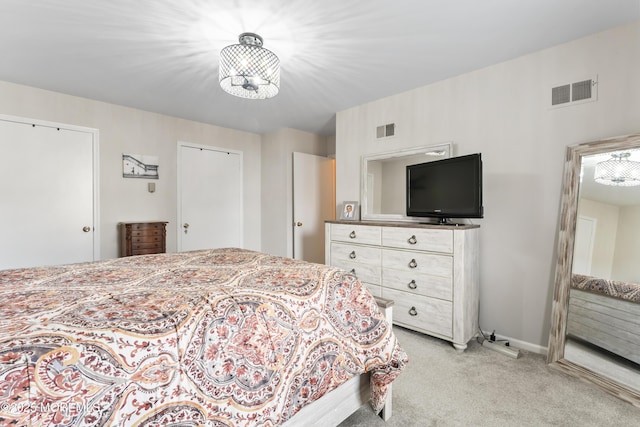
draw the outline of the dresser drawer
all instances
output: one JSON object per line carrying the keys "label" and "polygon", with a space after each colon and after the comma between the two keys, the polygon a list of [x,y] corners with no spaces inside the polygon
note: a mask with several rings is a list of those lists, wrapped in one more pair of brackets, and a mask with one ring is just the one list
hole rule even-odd
{"label": "dresser drawer", "polygon": [[378,285],[366,282],[362,282],[369,290],[373,296],[380,297],[382,296],[382,291],[380,286]]}
{"label": "dresser drawer", "polygon": [[371,264],[379,266],[381,265],[381,252],[380,248],[352,245],[341,243],[331,243],[331,264],[334,265],[334,261],[346,261],[364,264]]}
{"label": "dresser drawer", "polygon": [[449,253],[453,253],[453,230],[445,230],[398,227],[382,227],[382,244],[383,246],[415,250]]}
{"label": "dresser drawer", "polygon": [[393,317],[394,323],[439,335],[446,338],[452,338],[452,303],[450,302],[386,288],[382,288],[382,297],[394,301]]}
{"label": "dresser drawer", "polygon": [[163,230],[158,228],[153,227],[155,228],[147,228],[149,229],[142,228],[134,230],[132,228],[131,235],[133,237],[139,237],[156,236],[161,237],[163,234]]}
{"label": "dresser drawer", "polygon": [[382,286],[415,294],[452,301],[452,277],[433,276],[428,274],[423,274],[412,271],[404,271],[388,268],[382,270]]}
{"label": "dresser drawer", "polygon": [[367,264],[363,264],[351,261],[340,259],[342,260],[334,260],[332,256],[331,265],[333,266],[350,272],[363,282],[378,285],[380,284],[380,273],[381,269],[380,265]]}
{"label": "dresser drawer", "polygon": [[158,243],[162,242],[164,238],[163,236],[159,234],[155,235],[147,235],[143,234],[139,235],[136,236],[136,235],[132,233],[131,241],[133,244],[140,243]]}
{"label": "dresser drawer", "polygon": [[381,227],[375,226],[369,226],[345,224],[331,224],[331,241],[338,241],[363,244],[377,245],[381,245]]}
{"label": "dresser drawer", "polygon": [[424,253],[416,253],[412,252],[388,249],[383,249],[382,254],[382,265],[383,269],[392,269],[419,274],[425,274],[449,278],[453,278],[453,257],[448,255],[440,255]]}
{"label": "dresser drawer", "polygon": [[158,250],[162,249],[162,247],[161,242],[132,242],[131,246],[132,250],[147,249],[154,249]]}
{"label": "dresser drawer", "polygon": [[160,231],[164,229],[164,224],[162,223],[133,223],[128,225],[131,227],[132,232],[141,231],[151,231],[153,230]]}

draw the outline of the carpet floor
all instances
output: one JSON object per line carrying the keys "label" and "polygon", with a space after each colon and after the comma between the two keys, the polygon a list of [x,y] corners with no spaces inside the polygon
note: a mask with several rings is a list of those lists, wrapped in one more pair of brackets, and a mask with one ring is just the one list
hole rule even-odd
{"label": "carpet floor", "polygon": [[450,343],[402,328],[393,326],[401,345],[409,355],[410,362],[407,368],[393,384],[393,415],[386,423],[376,416],[367,405],[342,422],[339,427],[478,426],[614,426],[619,427],[640,425],[640,409],[620,400],[589,384],[549,368],[543,355],[522,351],[522,357],[515,359],[483,347],[473,339],[464,353],[457,353]]}

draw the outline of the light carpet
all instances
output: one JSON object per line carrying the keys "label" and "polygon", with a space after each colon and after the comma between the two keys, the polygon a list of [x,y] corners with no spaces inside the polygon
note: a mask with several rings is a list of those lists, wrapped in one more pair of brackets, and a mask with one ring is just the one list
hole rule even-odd
{"label": "light carpet", "polygon": [[409,355],[410,362],[407,368],[393,384],[393,416],[386,423],[374,414],[367,405],[342,422],[341,427],[474,426],[620,426],[640,426],[640,409],[618,399],[591,385],[547,367],[545,356],[524,351],[518,360],[483,347],[473,339],[464,353],[458,353],[448,342],[395,326],[394,330],[401,345]]}

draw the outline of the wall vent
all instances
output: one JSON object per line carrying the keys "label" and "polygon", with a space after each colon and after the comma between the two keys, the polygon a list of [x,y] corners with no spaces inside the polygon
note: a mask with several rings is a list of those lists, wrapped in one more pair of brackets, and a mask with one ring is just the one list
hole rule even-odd
{"label": "wall vent", "polygon": [[560,106],[571,105],[578,103],[588,102],[597,100],[597,87],[598,83],[597,78],[594,78],[576,82],[559,85],[552,88],[551,93],[551,104],[553,107]]}
{"label": "wall vent", "polygon": [[382,126],[377,126],[376,131],[376,137],[377,139],[394,136],[395,134],[395,123],[390,123],[392,124],[380,125]]}

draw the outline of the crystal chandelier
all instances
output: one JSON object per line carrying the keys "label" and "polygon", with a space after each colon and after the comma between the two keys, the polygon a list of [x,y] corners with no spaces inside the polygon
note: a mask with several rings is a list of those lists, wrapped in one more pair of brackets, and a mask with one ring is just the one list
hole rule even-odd
{"label": "crystal chandelier", "polygon": [[274,53],[262,47],[264,41],[259,35],[252,33],[242,33],[239,37],[239,44],[227,46],[220,53],[219,82],[222,89],[235,96],[252,99],[267,99],[275,96],[279,93],[280,79],[280,61]]}
{"label": "crystal chandelier", "polygon": [[594,178],[597,183],[616,186],[635,186],[640,185],[640,162],[633,161],[629,160],[630,153],[627,152],[623,153],[611,153],[612,159],[597,163],[595,169]]}

